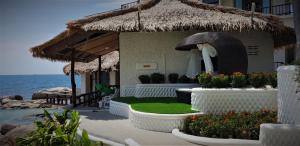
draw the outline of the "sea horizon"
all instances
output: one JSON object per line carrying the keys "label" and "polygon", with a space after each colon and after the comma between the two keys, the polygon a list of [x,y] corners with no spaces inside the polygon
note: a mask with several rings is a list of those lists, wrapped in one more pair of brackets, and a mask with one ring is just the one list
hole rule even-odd
{"label": "sea horizon", "polygon": [[[9,96],[18,95],[22,96],[25,100],[31,100],[32,96],[33,93],[41,90],[46,89],[58,87],[66,87],[71,88],[71,84],[69,76],[62,74],[27,74],[23,75],[0,75],[0,96]],[[80,87],[80,76],[76,75],[75,78],[77,87]]]}

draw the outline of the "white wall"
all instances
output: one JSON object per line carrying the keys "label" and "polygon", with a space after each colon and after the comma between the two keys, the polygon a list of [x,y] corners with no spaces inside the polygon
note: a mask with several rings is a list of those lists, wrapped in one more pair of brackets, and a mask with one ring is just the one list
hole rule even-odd
{"label": "white wall", "polygon": [[90,92],[90,74],[88,73],[82,73],[84,74],[80,74],[81,81],[81,85],[80,90],[81,88],[81,94],[83,94],[89,92]]}
{"label": "white wall", "polygon": [[[137,83],[139,83],[138,76],[142,74],[150,74],[154,72],[159,72],[167,75],[170,73],[177,73],[181,75],[185,74],[189,58],[189,52],[185,51],[177,51],[174,49],[179,42],[184,38],[197,32],[159,32],[155,33],[137,32],[125,32],[120,34],[120,75],[121,73],[120,81],[120,85],[134,85]],[[254,45],[258,46],[258,56],[249,56],[249,72],[266,71],[273,71],[273,40],[271,35],[267,33],[255,32],[251,32],[247,33],[230,33],[238,38],[243,42],[246,47],[250,45]],[[136,63],[157,63],[157,68],[152,70],[136,70]]]}
{"label": "white wall", "polygon": [[274,63],[273,65],[274,59],[274,42],[272,38],[272,35],[268,33],[258,32],[245,32],[243,33],[230,33],[234,35],[234,36],[242,41],[248,52],[252,50],[248,50],[248,46],[258,46],[258,55],[248,55],[248,72],[269,72],[274,71]]}
{"label": "white wall", "polygon": [[80,74],[81,84],[81,93],[83,93],[81,94],[86,93],[86,74]]}

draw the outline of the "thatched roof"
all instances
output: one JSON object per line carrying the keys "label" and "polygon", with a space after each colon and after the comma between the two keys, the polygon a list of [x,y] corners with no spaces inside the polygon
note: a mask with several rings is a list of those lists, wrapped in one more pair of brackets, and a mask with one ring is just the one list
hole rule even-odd
{"label": "thatched roof", "polygon": [[[119,61],[119,53],[118,51],[114,51],[112,52],[107,54],[101,57],[101,65],[102,71],[116,71]],[[74,71],[76,74],[89,73],[93,72],[98,71],[99,67],[99,63],[98,59],[95,59],[95,60],[88,63],[76,62],[75,65]],[[63,71],[66,75],[70,75],[69,74],[71,70],[71,64],[66,64],[68,65],[64,66]]]}
{"label": "thatched roof", "polygon": [[[140,6],[140,22],[138,18],[138,5],[129,8],[116,10],[97,14],[88,16],[82,19],[72,21],[67,24],[67,27],[71,32],[80,30],[88,33],[92,31],[109,32],[123,32],[142,31],[146,32],[177,31],[212,31],[231,32],[254,31],[263,31],[272,33],[275,41],[275,47],[279,47],[289,45],[295,43],[295,37],[293,29],[286,27],[278,17],[271,15],[267,15],[260,13],[254,13],[230,7],[212,5],[201,3],[196,0],[143,0]],[[34,55],[34,56],[41,57],[56,58],[39,52],[40,51],[49,48],[49,43],[31,49]],[[69,34],[62,37],[58,36],[62,40],[66,40],[66,38],[73,38]],[[56,41],[52,41],[52,45],[56,45]]]}
{"label": "thatched roof", "polygon": [[[202,30],[209,31],[207,30],[220,31],[243,31],[247,30],[274,31],[280,32],[281,31],[286,31],[286,27],[284,27],[282,22],[276,16],[268,15],[264,15],[261,13],[254,13],[253,24],[251,18],[252,12],[229,7],[219,6],[206,4],[191,0],[152,0],[142,3],[140,17],[141,31],[148,31],[152,32],[161,31],[173,31]],[[85,18],[73,21],[68,23],[68,28],[80,28],[86,31],[94,30],[103,31],[139,31],[139,25],[137,14],[138,10],[137,6],[123,10],[115,11],[108,13],[102,13],[97,15],[93,15]]]}

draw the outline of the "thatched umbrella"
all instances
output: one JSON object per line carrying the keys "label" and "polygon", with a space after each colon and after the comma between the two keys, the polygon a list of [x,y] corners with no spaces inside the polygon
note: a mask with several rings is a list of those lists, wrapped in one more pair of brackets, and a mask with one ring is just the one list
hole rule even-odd
{"label": "thatched umbrella", "polygon": [[247,53],[245,47],[241,41],[234,37],[230,35],[225,33],[215,32],[205,32],[203,33],[198,33],[190,36],[186,38],[176,46],[175,50],[180,50],[187,51],[192,49],[196,49],[198,44],[208,44],[215,48],[217,52],[217,60],[218,72],[221,73],[230,74],[234,72],[240,72],[247,73],[248,63]]}

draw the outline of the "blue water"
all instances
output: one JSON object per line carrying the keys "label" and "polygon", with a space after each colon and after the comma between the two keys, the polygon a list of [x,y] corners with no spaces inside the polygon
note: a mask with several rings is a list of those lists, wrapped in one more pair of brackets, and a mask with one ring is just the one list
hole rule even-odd
{"label": "blue water", "polygon": [[[21,95],[26,100],[30,100],[32,96],[33,92],[40,91],[38,90],[56,87],[71,87],[70,77],[65,75],[0,75],[0,96],[13,95]],[[80,87],[80,77],[76,75],[75,80],[76,78],[76,84],[77,88]]]}

